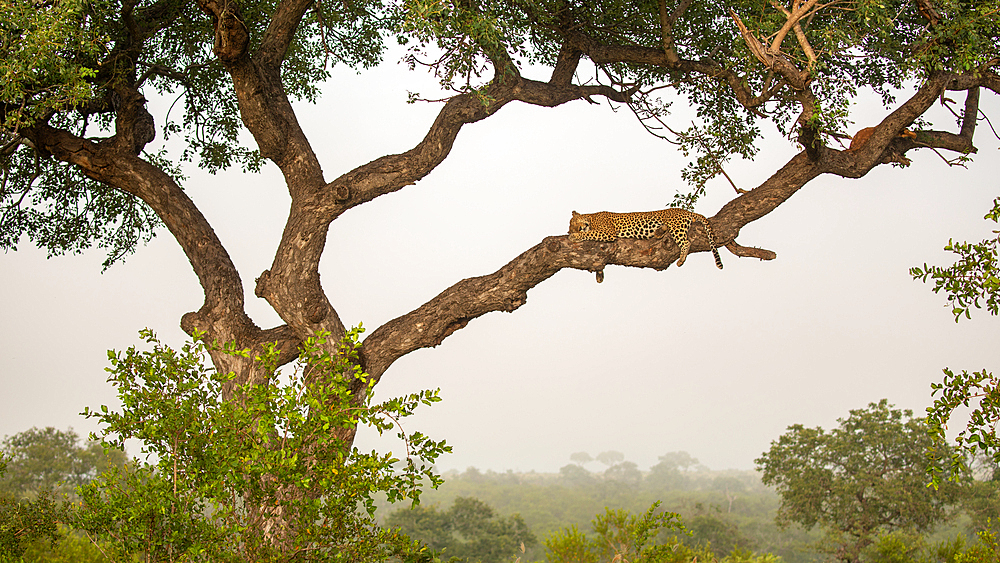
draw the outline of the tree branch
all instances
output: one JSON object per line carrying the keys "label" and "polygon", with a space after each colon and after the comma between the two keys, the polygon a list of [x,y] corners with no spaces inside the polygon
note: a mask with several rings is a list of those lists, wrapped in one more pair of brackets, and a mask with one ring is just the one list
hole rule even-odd
{"label": "tree branch", "polygon": [[[805,90],[810,78],[808,71],[799,70],[779,49],[775,49],[773,42],[771,48],[765,47],[746,26],[734,10],[730,8],[730,14],[737,26],[748,48],[760,62],[783,78],[793,88],[797,90]],[[779,35],[782,40],[784,35]],[[816,0],[810,0],[813,4]],[[780,38],[776,37],[775,42]],[[786,23],[786,27],[791,27]]]}
{"label": "tree branch", "polygon": [[[199,311],[186,313],[181,320],[181,327],[190,335],[197,329],[208,332],[210,338],[257,350],[265,342],[279,340],[289,343],[288,349],[297,352],[297,341],[283,326],[262,332],[245,313],[242,281],[226,250],[205,218],[183,190],[164,172],[111,142],[95,143],[44,124],[37,124],[21,131],[39,150],[76,167],[88,176],[112,188],[138,197],[154,210],[186,254],[204,291],[205,301]],[[244,360],[216,352],[212,357],[218,369],[232,369],[240,373],[239,365]]]}
{"label": "tree branch", "polygon": [[904,103],[885,118],[873,130],[868,140],[858,148],[847,151],[826,150],[824,156],[824,172],[851,178],[860,178],[880,163],[901,162],[908,163],[904,153],[912,148],[925,147],[943,148],[964,153],[975,152],[971,137],[959,134],[931,131],[917,131],[916,138],[900,137],[900,133],[935,102],[946,89],[956,90],[960,89],[971,90],[977,87],[979,82],[987,80],[984,76],[976,77],[972,75],[953,75],[937,71]]}
{"label": "tree branch", "polygon": [[[460,281],[420,307],[379,327],[365,339],[363,349],[365,371],[379,379],[395,360],[419,348],[436,346],[454,332],[464,327],[473,319],[493,311],[513,312],[526,302],[528,290],[547,279],[564,267],[601,273],[608,264],[664,270],[677,260],[680,251],[672,240],[648,240],[620,239],[612,243],[592,241],[571,243],[567,236],[549,236],[494,273]],[[819,166],[800,153],[760,186],[736,198],[710,219],[717,244],[729,247],[743,226],[769,213],[809,181],[821,173]],[[691,252],[711,251],[703,229],[698,224],[691,232]],[[744,252],[743,254],[763,258],[763,253]],[[742,247],[735,245],[738,256]]]}
{"label": "tree branch", "polygon": [[541,82],[517,77],[498,83],[492,83],[487,89],[484,97],[488,102],[472,94],[461,94],[450,99],[439,113],[424,139],[412,149],[401,154],[384,156],[345,174],[327,185],[323,202],[332,220],[345,210],[415,183],[427,175],[447,157],[459,132],[464,125],[487,118],[509,102],[516,100],[535,105],[553,107],[573,100],[599,96],[625,103],[630,95],[607,86],[580,86],[549,82]]}
{"label": "tree branch", "polygon": [[285,57],[288,48],[304,14],[314,5],[315,0],[282,0],[277,6],[262,40],[260,47],[255,55],[255,59],[264,67],[277,72]]}
{"label": "tree branch", "polygon": [[722,81],[729,87],[737,101],[747,109],[754,110],[772,98],[790,82],[782,79],[769,88],[766,87],[759,95],[755,95],[746,85],[742,77],[730,70],[708,60],[695,61],[678,58],[675,63],[663,50],[633,45],[605,45],[591,38],[577,29],[560,30],[567,39],[567,45],[580,51],[597,64],[604,65],[623,63],[658,66],[685,74],[697,74]]}

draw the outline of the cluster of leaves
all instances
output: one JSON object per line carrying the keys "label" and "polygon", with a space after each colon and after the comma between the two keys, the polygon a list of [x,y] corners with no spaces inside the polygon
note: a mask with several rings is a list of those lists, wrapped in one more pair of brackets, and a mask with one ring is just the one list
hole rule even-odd
{"label": "cluster of leaves", "polygon": [[[1000,443],[997,439],[996,426],[1000,418],[1000,381],[990,372],[983,370],[971,373],[964,370],[959,374],[945,367],[943,382],[931,384],[934,401],[927,409],[928,430],[934,442],[928,453],[928,470],[931,474],[935,487],[940,485],[942,476],[946,474],[951,479],[958,479],[968,468],[968,459],[978,453],[989,455],[1000,463]],[[966,427],[957,434],[954,441],[955,447],[951,449],[946,435],[948,424],[956,410],[961,407],[971,409]],[[946,459],[950,460],[947,474],[939,463]]]}
{"label": "cluster of leaves", "polygon": [[0,5],[0,100],[5,106],[0,124],[0,131],[16,135],[19,129],[53,113],[74,107],[90,99],[93,93],[92,80],[97,75],[96,66],[90,62],[106,49],[107,38],[91,28],[87,2],[81,0],[37,1],[15,0],[1,0]]}
{"label": "cluster of leaves", "polygon": [[[929,277],[934,281],[933,293],[939,293],[944,289],[957,323],[963,315],[970,320],[972,308],[981,309],[984,303],[990,314],[997,315],[1000,310],[1000,263],[998,263],[998,246],[1000,246],[1000,230],[993,230],[997,237],[976,243],[950,241],[943,249],[959,256],[956,262],[949,267],[930,266],[925,263],[922,267],[916,267],[909,269],[912,277],[926,283]],[[994,200],[994,206],[983,218],[997,223],[1000,219],[1000,197]]]}
{"label": "cluster of leaves", "polygon": [[[927,408],[927,424],[936,445],[928,453],[934,485],[938,485],[944,473],[938,465],[941,460],[950,458],[949,477],[957,479],[967,467],[966,461],[978,454],[987,454],[1000,463],[1000,443],[997,439],[996,426],[1000,418],[1000,381],[986,369],[970,373],[964,369],[960,374],[945,367],[943,382],[932,384],[933,404]],[[957,323],[963,316],[970,320],[972,308],[980,309],[984,306],[991,315],[1000,314],[1000,264],[997,259],[1000,245],[1000,230],[993,230],[997,237],[974,244],[949,240],[945,250],[957,254],[958,258],[953,265],[946,267],[924,265],[910,269],[911,276],[926,283],[928,279],[934,280],[934,293],[945,291]],[[969,421],[956,437],[956,450],[949,450],[946,432],[953,413],[960,408],[969,409]],[[993,207],[983,218],[997,223],[1000,219],[1000,198],[996,198]]]}
{"label": "cluster of leaves", "polygon": [[[79,135],[113,135],[117,111],[115,87],[135,88],[149,98],[168,97],[169,109],[157,118],[164,141],[180,136],[182,143],[168,145],[176,154],[153,151],[144,155],[148,161],[180,181],[179,163],[191,162],[212,172],[236,166],[255,173],[263,162],[258,150],[247,146],[231,78],[212,52],[213,31],[211,20],[192,0],[174,2],[103,0],[0,0],[0,249],[15,249],[22,236],[54,255],[77,253],[94,246],[108,250],[105,269],[150,240],[160,221],[144,203],[131,195],[114,191],[35,149],[18,132],[39,120]],[[398,14],[376,1],[354,1],[340,6],[317,2],[302,22],[281,67],[284,90],[290,98],[315,101],[333,63],[367,68],[380,62],[386,34],[399,29]],[[258,45],[276,6],[276,1],[241,2],[242,20],[251,35],[251,45]]]}
{"label": "cluster of leaves", "polygon": [[[437,391],[425,391],[377,404],[372,401],[372,380],[357,367],[358,329],[350,331],[335,354],[324,350],[324,334],[307,340],[295,371],[279,374],[276,370],[277,352],[271,349],[254,359],[264,382],[233,389],[231,398],[223,398],[233,375],[218,373],[204,364],[209,347],[203,341],[187,342],[179,352],[161,344],[148,329],[140,334],[154,349],[111,354],[110,381],[116,386],[123,407],[120,413],[104,407],[83,413],[103,423],[102,442],[106,447],[122,447],[127,440],[139,439],[147,461],[110,471],[78,490],[82,501],[73,523],[95,538],[112,540],[108,555],[114,561],[130,561],[137,553],[156,559],[204,561],[266,560],[279,555],[305,561],[381,559],[414,547],[405,536],[378,528],[373,518],[373,494],[383,492],[392,500],[418,499],[423,479],[436,486],[441,480],[432,470],[433,460],[451,448],[418,433],[398,432],[408,448],[404,459],[349,447],[350,439],[358,424],[372,426],[381,432],[394,428],[419,405],[439,401]],[[245,355],[249,352],[226,346],[226,353]]]}
{"label": "cluster of leaves", "polygon": [[825,549],[844,561],[856,561],[859,554],[881,531],[899,529],[926,531],[946,517],[948,507],[958,499],[959,489],[953,482],[938,489],[926,487],[925,452],[934,444],[923,419],[912,417],[912,412],[895,409],[884,399],[863,409],[852,410],[846,419],[838,419],[839,427],[831,431],[794,424],[756,461],[764,484],[775,486],[782,498],[777,517],[779,523],[796,523],[808,528],[819,526],[826,530]]}
{"label": "cluster of leaves", "polygon": [[987,530],[977,532],[975,541],[971,546],[965,536],[959,535],[952,539],[930,544],[921,536],[901,531],[891,532],[880,534],[874,543],[865,550],[865,561],[872,563],[975,563],[997,561],[1000,557],[1000,545],[994,532]]}
{"label": "cluster of leaves", "polygon": [[487,504],[477,499],[468,497],[458,497],[448,510],[440,510],[435,506],[416,505],[409,509],[402,509],[392,513],[385,520],[384,525],[400,529],[411,538],[419,541],[440,557],[453,557],[484,563],[500,563],[509,561],[512,555],[536,544],[538,539],[527,527],[520,515],[500,516]]}
{"label": "cluster of leaves", "polygon": [[154,212],[137,197],[110,188],[52,160],[43,158],[35,151],[23,149],[0,154],[0,249],[16,250],[20,237],[26,237],[36,246],[47,249],[49,256],[81,252],[93,246],[108,250],[108,255],[103,265],[106,269],[132,252],[141,244],[150,241],[161,222]]}
{"label": "cluster of leaves", "polygon": [[[626,561],[638,563],[687,563],[693,561],[710,561],[717,560],[709,545],[690,547],[680,542],[675,535],[670,534],[664,542],[659,539],[667,532],[684,532],[684,526],[676,513],[657,510],[660,502],[655,502],[644,514],[636,515],[626,510],[607,509],[592,520],[593,535],[584,534],[575,525],[552,534],[544,542],[547,549],[547,562],[552,563],[597,563],[605,561]],[[780,559],[771,554],[755,555],[751,552],[734,549],[732,553],[721,558],[721,563],[776,563]]]}
{"label": "cluster of leaves", "polygon": [[[44,492],[31,501],[20,501],[6,492],[0,492],[0,561],[19,561],[32,542],[45,538],[54,541],[59,537],[57,523],[62,517],[62,512],[49,493]],[[8,463],[0,454],[0,477],[6,471]]]}

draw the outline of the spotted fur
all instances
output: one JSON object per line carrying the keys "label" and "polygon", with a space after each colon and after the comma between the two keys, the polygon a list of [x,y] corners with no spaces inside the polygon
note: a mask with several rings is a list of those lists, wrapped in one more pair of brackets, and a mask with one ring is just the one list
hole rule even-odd
{"label": "spotted fur", "polygon": [[681,208],[671,208],[658,211],[621,213],[603,212],[587,214],[580,214],[574,211],[570,222],[569,237],[572,241],[594,240],[601,241],[613,241],[619,238],[632,238],[645,239],[662,237],[668,231],[680,249],[680,255],[677,261],[677,266],[683,266],[691,245],[687,235],[692,222],[696,220],[703,224],[718,268],[722,269],[723,265],[715,243],[714,234],[710,224],[704,216]]}

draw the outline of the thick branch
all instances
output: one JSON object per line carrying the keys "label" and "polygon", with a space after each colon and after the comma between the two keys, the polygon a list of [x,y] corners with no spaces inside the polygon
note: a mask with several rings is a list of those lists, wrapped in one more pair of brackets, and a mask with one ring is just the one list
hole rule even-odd
{"label": "thick branch", "polygon": [[[607,264],[650,268],[661,270],[668,268],[679,256],[679,250],[672,241],[621,239],[612,243],[590,241],[572,244],[566,236],[552,236],[545,239],[513,260],[493,274],[462,280],[419,308],[376,329],[364,342],[364,367],[369,374],[379,378],[394,361],[406,354],[420,348],[437,346],[449,335],[464,327],[473,319],[493,311],[511,312],[525,303],[528,290],[565,268],[601,272]],[[764,216],[790,197],[802,186],[820,173],[820,167],[799,154],[760,186],[728,203],[711,221],[717,244],[728,245],[746,224]],[[696,225],[691,231],[692,253],[709,251],[710,247],[701,225]]]}
{"label": "thick branch", "polygon": [[[21,131],[36,147],[77,168],[88,176],[109,186],[140,198],[155,211],[186,254],[205,293],[205,302],[199,311],[188,313],[182,319],[182,328],[190,334],[196,329],[208,332],[209,338],[224,342],[235,342],[238,346],[254,348],[267,341],[288,341],[294,337],[281,327],[262,332],[245,313],[241,279],[226,250],[205,218],[183,190],[164,172],[125,150],[118,150],[115,143],[95,143],[47,125],[39,124]],[[233,369],[240,360],[219,354],[215,361],[218,369]],[[296,350],[296,340],[288,349]]]}
{"label": "thick branch", "polygon": [[978,121],[979,113],[980,87],[975,87],[968,90],[964,110],[960,135],[968,139],[970,143],[974,135],[975,129]]}
{"label": "thick branch", "polygon": [[[514,311],[526,302],[528,290],[565,268],[598,272],[599,281],[606,265],[613,265],[665,269],[679,257],[679,251],[672,241],[620,239],[612,243],[590,242],[572,243],[564,236],[548,237],[492,274],[462,280],[419,308],[380,327],[364,341],[364,360],[366,371],[379,378],[396,359],[419,348],[436,346],[451,334],[464,327],[473,319],[492,311]],[[883,120],[867,143],[859,151],[837,151],[822,147],[812,159],[804,150],[758,187],[732,200],[710,219],[717,244],[726,247],[736,255],[771,260],[777,255],[771,251],[739,245],[735,241],[742,227],[767,215],[815,177],[827,173],[859,178],[876,166],[890,145],[902,151],[919,146],[948,146],[959,150],[972,139],[960,135],[921,131],[915,140],[910,136],[900,138],[899,133],[930,106],[945,88],[973,88],[970,77],[939,74],[934,75],[907,101]],[[699,224],[692,232],[692,252],[711,250]]]}
{"label": "thick branch", "polygon": [[446,158],[463,126],[486,118],[511,101],[521,101],[529,104],[552,107],[577,99],[601,96],[625,103],[629,95],[607,86],[581,86],[550,82],[546,83],[517,77],[489,87],[486,92],[487,103],[473,95],[464,94],[453,97],[441,110],[424,139],[412,149],[402,154],[385,156],[353,170],[336,179],[327,186],[323,204],[328,210],[331,220],[347,209],[413,184],[427,175]]}
{"label": "thick branch", "polygon": [[690,6],[693,0],[683,0],[675,9],[671,14],[667,14],[666,4],[666,0],[659,0],[659,13],[661,28],[661,40],[663,51],[672,65],[680,64],[681,61],[676,52],[673,34],[673,28],[676,22],[679,18]]}
{"label": "thick branch", "polygon": [[314,4],[316,0],[282,0],[276,8],[270,23],[265,33],[260,47],[255,57],[261,66],[278,71],[281,64],[284,59],[295,32],[303,16]]}
{"label": "thick branch", "polygon": [[860,148],[844,151],[827,150],[824,154],[825,172],[852,178],[860,178],[880,163],[897,162],[908,162],[904,155],[907,150],[923,146],[948,149],[966,153],[975,151],[971,137],[935,131],[918,131],[915,139],[900,137],[900,133],[933,104],[945,89],[973,89],[981,78],[951,75],[939,72],[934,74],[903,104],[891,113],[874,128],[870,137]]}

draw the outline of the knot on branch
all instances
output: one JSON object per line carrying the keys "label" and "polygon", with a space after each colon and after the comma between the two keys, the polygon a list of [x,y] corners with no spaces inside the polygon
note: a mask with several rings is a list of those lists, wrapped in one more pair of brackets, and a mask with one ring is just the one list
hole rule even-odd
{"label": "knot on branch", "polygon": [[350,189],[346,186],[341,185],[335,188],[335,200],[340,203],[347,201],[350,197]]}
{"label": "knot on branch", "polygon": [[257,297],[266,299],[267,291],[267,284],[269,280],[270,276],[270,270],[264,270],[259,277],[255,278],[255,292],[254,292]]}
{"label": "knot on branch", "polygon": [[324,320],[328,313],[328,307],[323,302],[314,302],[305,307],[305,317],[312,323],[317,324]]}
{"label": "knot on branch", "polygon": [[439,345],[449,336],[455,332],[465,327],[472,318],[464,317],[455,320],[446,327],[438,338],[437,337],[432,345],[434,347]]}
{"label": "knot on branch", "polygon": [[527,295],[525,292],[521,292],[517,296],[506,299],[504,303],[504,312],[513,312],[518,308],[526,303]]}
{"label": "knot on branch", "polygon": [[805,123],[801,126],[798,141],[803,147],[810,161],[815,162],[819,160],[821,151],[823,145],[821,136],[816,126],[811,123]]}
{"label": "knot on branch", "polygon": [[227,63],[236,61],[246,53],[249,42],[249,35],[248,30],[234,6],[228,3],[216,14],[214,14],[215,40],[213,50],[215,54],[222,62]]}
{"label": "knot on branch", "polygon": [[183,315],[181,319],[180,326],[185,333],[189,335],[193,335],[196,329],[205,330],[199,325],[203,325],[203,320],[199,312],[188,312]]}

